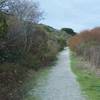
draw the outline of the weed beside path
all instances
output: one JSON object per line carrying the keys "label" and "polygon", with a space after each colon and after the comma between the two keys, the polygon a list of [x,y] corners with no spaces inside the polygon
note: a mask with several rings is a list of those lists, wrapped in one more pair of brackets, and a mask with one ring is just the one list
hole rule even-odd
{"label": "weed beside path", "polygon": [[86,94],[87,95],[88,95],[89,100],[100,100],[100,77],[96,77],[96,75],[88,70],[84,65],[84,64],[88,62],[84,62],[84,63],[83,65],[83,61],[78,58],[77,56],[73,55],[71,55],[71,67],[73,71],[76,75],[77,76],[77,80],[78,80],[82,88],[82,89]]}

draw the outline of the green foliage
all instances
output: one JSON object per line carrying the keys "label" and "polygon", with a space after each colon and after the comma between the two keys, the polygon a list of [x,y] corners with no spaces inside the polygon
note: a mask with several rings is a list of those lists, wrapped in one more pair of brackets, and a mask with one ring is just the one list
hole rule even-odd
{"label": "green foliage", "polygon": [[63,37],[59,37],[61,38],[58,38],[58,42],[60,45],[60,50],[64,49],[64,48],[66,45],[67,39],[66,41]]}
{"label": "green foliage", "polygon": [[55,30],[55,29],[51,27],[46,25],[40,24],[47,32],[54,32]]}
{"label": "green foliage", "polygon": [[61,31],[64,31],[69,34],[73,36],[77,34],[72,30],[74,29],[68,28],[62,28]]}
{"label": "green foliage", "polygon": [[87,96],[88,94],[88,98],[86,99],[93,100],[100,100],[100,78],[97,77],[94,73],[89,70],[87,69],[89,68],[85,68],[85,64],[82,64],[82,61],[79,60],[77,56],[72,55],[71,58],[71,66],[73,71],[77,76],[77,80],[79,81],[83,91],[84,91]]}
{"label": "green foliage", "polygon": [[[25,79],[26,76],[28,71],[33,70],[39,70],[37,69],[42,68],[45,66],[49,65],[50,63],[51,62],[56,59],[56,54],[66,46],[66,42],[69,37],[69,35],[64,32],[55,29],[49,26],[44,25],[34,24],[31,22],[20,20],[15,16],[7,15],[3,13],[1,13],[0,16],[0,79],[5,87],[0,87],[0,99],[1,100],[1,94],[3,94],[3,99],[4,97],[10,100],[14,97],[11,96],[15,96],[17,91],[19,86],[22,85],[23,81],[21,80]],[[12,94],[10,97],[9,94],[9,93]],[[1,93],[4,91],[6,93]],[[19,98],[15,100],[20,100]],[[17,97],[13,98],[15,99]],[[4,84],[5,83],[7,84]],[[10,92],[7,92],[8,91]]]}
{"label": "green foliage", "polygon": [[5,38],[7,33],[7,29],[8,25],[7,27],[6,16],[2,13],[0,11],[0,39]]}
{"label": "green foliage", "polygon": [[[26,64],[26,66],[35,68],[36,66],[40,66],[46,63],[47,63],[53,59],[55,59],[57,53],[64,48],[67,44],[67,42],[66,42],[69,37],[69,34],[65,34],[67,33],[53,28],[49,26],[41,24],[33,24],[32,22],[24,21],[21,22],[16,16],[6,15],[3,13],[1,13],[0,16],[1,20],[2,19],[0,23],[1,25],[0,29],[1,33],[0,37],[3,40],[0,46],[0,62],[3,63],[7,62],[14,63],[20,63],[25,65]],[[4,38],[7,37],[7,38],[5,41]],[[26,61],[27,63],[25,63]]]}

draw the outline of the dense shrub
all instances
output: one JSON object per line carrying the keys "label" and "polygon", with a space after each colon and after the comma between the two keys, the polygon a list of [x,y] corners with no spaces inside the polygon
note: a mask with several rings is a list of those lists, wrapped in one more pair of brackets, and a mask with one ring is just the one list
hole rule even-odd
{"label": "dense shrub", "polygon": [[61,50],[66,46],[66,42],[67,40],[70,36],[65,32],[58,30],[55,29],[49,26],[41,24],[37,24],[30,21],[24,20],[22,20],[17,17],[16,16],[2,13],[0,15],[0,100],[22,100],[20,96],[20,89],[19,89],[23,84],[24,80],[27,76],[28,71],[33,70],[38,70],[38,69],[48,65],[48,64],[56,58],[57,53]]}
{"label": "dense shrub", "polygon": [[73,37],[69,40],[69,45],[71,49],[72,50],[76,52],[76,54],[84,57],[84,59],[90,62],[91,62],[92,66],[95,66],[95,68],[100,68],[100,55],[99,57],[100,53],[100,27],[98,27],[91,30],[87,30],[82,32],[79,32],[81,33]]}
{"label": "dense shrub", "polygon": [[7,28],[6,15],[1,12],[0,13],[0,40],[5,38],[7,32]]}
{"label": "dense shrub", "polygon": [[9,15],[8,14],[7,19],[5,19],[7,26],[7,31],[5,35],[6,38],[7,36],[6,40],[3,40],[0,45],[0,62],[3,63],[7,62],[14,63],[18,63],[26,65],[28,67],[34,67],[43,65],[43,63],[47,63],[53,59],[55,59],[57,53],[61,50],[66,46],[66,42],[67,40],[70,36],[65,32],[60,31],[53,28],[52,27],[41,24],[33,24],[32,22],[24,21],[20,21],[17,17]]}

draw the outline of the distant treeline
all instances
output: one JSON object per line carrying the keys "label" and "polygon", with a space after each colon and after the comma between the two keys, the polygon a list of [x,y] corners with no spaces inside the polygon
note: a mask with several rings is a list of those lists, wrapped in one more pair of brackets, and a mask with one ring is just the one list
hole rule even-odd
{"label": "distant treeline", "polygon": [[44,25],[42,24],[38,24],[26,21],[22,21],[22,22],[15,16],[8,15],[1,13],[0,16],[1,20],[2,19],[0,23],[1,24],[0,27],[0,63],[2,64],[6,62],[9,63],[18,63],[28,67],[37,69],[43,64],[47,63],[55,58],[57,53],[61,50],[66,46],[67,46],[67,40],[71,35],[63,31],[57,30],[49,26]]}

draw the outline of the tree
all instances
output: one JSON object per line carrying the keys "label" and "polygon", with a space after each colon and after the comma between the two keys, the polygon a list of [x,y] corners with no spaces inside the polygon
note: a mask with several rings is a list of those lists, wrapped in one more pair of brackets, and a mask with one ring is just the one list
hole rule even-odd
{"label": "tree", "polygon": [[5,38],[6,37],[7,29],[8,26],[6,20],[6,15],[1,12],[0,13],[0,40]]}
{"label": "tree", "polygon": [[2,8],[4,4],[7,0],[0,0],[0,11],[1,9]]}
{"label": "tree", "polygon": [[77,34],[70,28],[63,28],[60,30],[64,31],[69,34],[73,36]]}
{"label": "tree", "polygon": [[2,4],[4,5],[2,7],[3,11],[4,11],[10,14],[12,14],[19,18],[21,20],[28,21],[32,21],[30,22],[36,23],[40,21],[42,17],[41,18],[42,14],[42,11],[40,11],[39,6],[39,4],[30,0],[5,0],[7,1],[2,1],[1,5]]}

